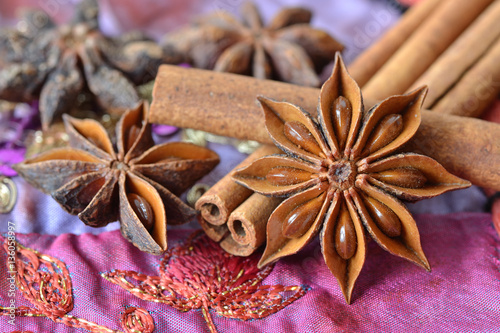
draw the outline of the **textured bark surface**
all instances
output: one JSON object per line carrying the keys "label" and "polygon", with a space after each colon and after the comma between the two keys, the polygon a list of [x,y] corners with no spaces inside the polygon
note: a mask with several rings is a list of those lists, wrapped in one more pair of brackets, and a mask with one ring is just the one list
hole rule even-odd
{"label": "textured bark surface", "polygon": [[[235,183],[231,178],[234,172],[230,172],[213,186],[204,194],[200,197],[196,203],[196,209],[201,211],[202,217],[209,223],[218,226],[226,224],[232,211],[252,195],[252,191],[242,186]],[[268,155],[279,153],[281,151],[273,146],[265,145],[258,149],[242,162],[234,168],[235,170],[247,165],[259,158]]]}
{"label": "textured bark surface", "polygon": [[254,193],[233,211],[229,217],[227,224],[230,234],[220,244],[223,249],[227,252],[239,256],[249,256],[258,248],[263,245],[266,239],[266,225],[271,214],[283,199],[279,198],[266,197],[257,193]]}
{"label": "textured bark surface", "polygon": [[[316,108],[320,90],[315,88],[301,87],[279,82],[262,80],[241,76],[195,69],[186,69],[164,64],[160,69],[154,88],[150,119],[154,123],[160,123],[203,130],[217,134],[243,139],[250,139],[265,143],[272,143],[264,125],[264,115],[255,97],[261,95],[281,101],[283,100],[300,106],[309,112],[314,118],[317,114]],[[482,120],[439,114],[423,110],[421,124],[407,151],[418,147],[418,151],[435,159],[452,173],[468,180],[477,185],[500,190],[500,172],[498,168],[500,164],[500,125]],[[364,102],[367,107],[376,104],[370,95]]]}
{"label": "textured bark surface", "polygon": [[221,246],[229,253],[239,256],[248,256],[264,243],[266,232],[266,223],[272,212],[282,200],[278,198],[269,198],[255,193],[251,190],[233,181],[232,177],[235,171],[264,156],[282,153],[278,148],[265,144],[250,155],[204,194],[196,203],[196,209],[201,211],[200,224],[208,236],[214,241],[221,242]]}
{"label": "textured bark surface", "polygon": [[[495,2],[484,11],[464,32],[429,68],[412,86],[410,90],[418,88],[425,84],[430,88],[423,106],[432,110],[434,105],[458,82],[464,74],[469,76],[468,72],[471,67],[481,59],[488,56],[489,50],[496,41],[500,35],[500,2]],[[494,71],[498,67],[499,59],[489,69]],[[467,92],[463,92],[466,96],[474,94],[474,90]],[[470,115],[466,113],[457,115]]]}
{"label": "textured bark surface", "polygon": [[374,76],[368,82],[364,87],[365,95],[377,99],[382,99],[388,96],[402,93],[408,89],[413,83],[446,49],[474,20],[493,0],[479,0],[475,1],[463,0],[448,0],[434,12],[427,22],[425,22]]}
{"label": "textured bark surface", "polygon": [[348,68],[351,75],[361,87],[373,76],[408,39],[421,26],[427,21],[435,10],[445,2],[441,0],[422,0],[410,8],[401,19],[380,38],[352,62]]}
{"label": "textured bark surface", "polygon": [[[497,97],[500,91],[500,42],[498,39],[493,47],[492,46],[484,56],[468,70],[443,98],[442,97],[432,109],[437,112],[472,117],[478,117],[490,106]],[[500,15],[496,18],[500,23]]]}

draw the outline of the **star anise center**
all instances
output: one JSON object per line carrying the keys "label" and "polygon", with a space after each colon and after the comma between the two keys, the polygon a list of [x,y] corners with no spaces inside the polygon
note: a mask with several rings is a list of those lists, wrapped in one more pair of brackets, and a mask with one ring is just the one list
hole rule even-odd
{"label": "star anise center", "polygon": [[267,34],[268,36],[267,29],[259,28],[248,28],[244,30],[243,29],[242,34],[243,38],[241,39],[249,43],[254,44],[262,42],[263,39]]}
{"label": "star anise center", "polygon": [[90,31],[91,30],[88,25],[83,23],[81,23],[74,25],[67,25],[60,27],[59,32],[61,45],[66,49],[72,49],[76,46],[84,43],[87,38]]}
{"label": "star anise center", "polygon": [[111,169],[115,169],[119,170],[126,171],[129,169],[129,166],[125,163],[123,161],[117,160],[115,160],[111,162],[110,167]]}
{"label": "star anise center", "polygon": [[353,162],[348,160],[339,160],[332,163],[329,167],[327,174],[327,178],[330,184],[330,185],[343,191],[353,187],[356,179],[357,170]]}

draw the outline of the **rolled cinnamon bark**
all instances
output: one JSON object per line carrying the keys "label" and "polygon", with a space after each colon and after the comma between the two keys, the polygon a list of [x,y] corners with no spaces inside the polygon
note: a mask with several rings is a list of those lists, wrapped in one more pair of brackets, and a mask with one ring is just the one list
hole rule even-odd
{"label": "rolled cinnamon bark", "polygon": [[[497,40],[495,44],[473,67],[469,69],[461,79],[432,107],[432,111],[448,114],[452,114],[470,117],[479,117],[485,110],[497,97],[500,92],[500,40]],[[497,20],[500,25],[500,14]],[[498,3],[500,8],[500,1]]]}
{"label": "rolled cinnamon bark", "polygon": [[150,121],[153,123],[170,124],[174,126],[201,130],[224,136],[238,138],[244,140],[254,140],[262,143],[273,144],[266,130],[262,111],[256,97],[261,94],[278,100],[287,100],[315,113],[319,92],[319,88],[301,87],[277,81],[261,80],[245,76],[170,65],[162,65],[159,69],[153,90],[153,99],[150,111]]}
{"label": "rolled cinnamon bark", "polygon": [[231,213],[227,225],[231,234],[221,242],[221,247],[229,253],[240,256],[248,256],[264,243],[266,239],[266,226],[270,215],[284,198],[273,198],[254,193]]}
{"label": "rolled cinnamon bark", "polygon": [[219,225],[214,225],[206,221],[201,215],[198,215],[198,221],[200,225],[208,237],[212,239],[213,241],[218,242],[219,242],[225,238],[229,234],[229,230],[227,226],[227,224]]}
{"label": "rolled cinnamon bark", "polygon": [[[175,66],[161,65],[153,91],[153,101],[150,112],[150,122],[160,123],[203,130],[221,135],[244,139],[251,139],[264,143],[272,143],[266,130],[262,111],[255,98],[260,95],[297,104],[310,112],[313,117],[317,115],[316,108],[320,89],[302,87],[275,81],[257,79],[245,76],[194,69],[187,69]],[[424,154],[432,157],[453,173],[466,179],[477,185],[500,190],[500,125],[485,121],[456,116],[445,115],[423,110],[422,115],[422,122],[415,139]],[[373,105],[374,101],[368,98],[364,100],[367,106]],[[450,127],[461,130],[450,131]],[[437,135],[444,132],[447,135]]]}
{"label": "rolled cinnamon bark", "polygon": [[468,179],[473,183],[480,186],[500,191],[500,124],[478,119],[441,114],[423,110],[421,126],[413,138],[403,149],[409,151],[424,154],[437,160],[450,172],[463,178]]}
{"label": "rolled cinnamon bark", "polygon": [[[252,195],[253,191],[235,183],[231,177],[235,171],[231,171],[213,186],[197,200],[195,208],[201,212],[201,216],[210,224],[214,226],[221,226],[226,224],[232,211],[248,198]],[[277,147],[268,145],[263,145],[250,155],[234,169],[238,169],[251,163],[258,158],[268,155],[276,154],[282,152]]]}
{"label": "rolled cinnamon bark", "polygon": [[201,213],[198,220],[205,233],[214,241],[221,242],[221,246],[229,253],[240,256],[247,256],[254,252],[265,241],[266,223],[271,213],[281,200],[276,198],[268,198],[258,194],[234,182],[231,178],[235,170],[247,165],[261,157],[283,152],[274,146],[268,145],[263,145],[243,161],[198,199],[195,206]]}
{"label": "rolled cinnamon bark", "polygon": [[432,15],[401,47],[390,59],[366,84],[363,89],[367,95],[377,100],[382,100],[388,96],[405,92],[425,71],[435,60],[474,20],[493,0],[448,0],[436,9]]}
{"label": "rolled cinnamon bark", "polygon": [[[500,34],[500,1],[496,1],[487,8],[464,32],[428,69],[412,86],[409,90],[415,89],[423,85],[428,85],[429,90],[424,103],[425,108],[433,109],[433,107],[438,100],[447,94],[450,89],[467,71],[471,67],[483,56],[487,53],[489,48],[497,41]],[[489,69],[493,71],[498,68],[499,61],[495,62]],[[472,91],[464,94],[466,98],[470,95],[472,95]],[[459,115],[469,116],[469,112]],[[454,96],[447,95],[451,98],[456,98]],[[459,111],[460,107],[455,110]]]}
{"label": "rolled cinnamon bark", "polygon": [[357,82],[361,88],[386,62],[409,37],[411,35],[430,17],[437,7],[442,5],[445,2],[441,0],[423,0],[409,9],[394,26],[390,28],[387,32],[354,60],[348,68],[351,75]]}

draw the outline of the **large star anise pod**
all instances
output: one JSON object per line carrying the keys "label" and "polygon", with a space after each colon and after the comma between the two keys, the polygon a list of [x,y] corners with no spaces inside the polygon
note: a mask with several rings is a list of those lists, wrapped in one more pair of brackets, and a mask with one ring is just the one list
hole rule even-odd
{"label": "large star anise pod", "polygon": [[49,194],[69,213],[77,215],[85,224],[96,227],[103,226],[113,221],[120,220],[122,235],[140,249],[155,254],[160,254],[167,249],[167,224],[178,224],[187,222],[197,213],[176,196],[184,191],[196,181],[216,166],[219,161],[217,154],[207,149],[192,144],[176,142],[154,145],[151,133],[151,126],[147,121],[147,109],[141,105],[124,114],[118,123],[116,128],[117,152],[106,131],[97,121],[89,119],[80,120],[64,114],[64,120],[71,147],[54,149],[15,165],[15,170],[31,184],[45,193]]}
{"label": "large star anise pod", "polygon": [[348,73],[339,55],[331,76],[321,89],[317,122],[306,112],[292,104],[259,98],[264,111],[267,130],[274,141],[287,155],[270,156],[262,158],[237,172],[234,177],[237,182],[259,193],[276,196],[289,196],[270,216],[267,227],[267,246],[259,264],[263,266],[280,258],[295,253],[301,249],[321,230],[320,236],[322,252],[327,265],[338,281],[346,300],[349,304],[354,284],[364,264],[366,248],[366,232],[383,248],[391,253],[409,260],[429,270],[430,266],[421,247],[419,234],[416,224],[409,211],[398,199],[414,201],[435,196],[447,191],[467,187],[470,183],[450,174],[436,161],[428,157],[411,153],[392,154],[413,137],[420,124],[420,108],[426,93],[425,87],[405,95],[391,96],[365,113],[360,88]]}
{"label": "large star anise pod", "polygon": [[166,36],[162,42],[165,52],[172,53],[174,49],[179,53],[186,55],[186,61],[190,62],[197,67],[232,73],[250,75],[263,79],[278,79],[300,85],[311,86],[319,86],[320,82],[317,73],[321,71],[325,65],[333,60],[335,52],[343,49],[342,45],[324,31],[312,28],[309,24],[312,15],[309,10],[301,8],[286,8],[279,12],[265,28],[258,10],[252,3],[245,3],[242,7],[241,13],[242,21],[225,12],[219,12],[200,19],[188,27]]}
{"label": "large star anise pod", "polygon": [[52,123],[53,119],[70,110],[80,92],[88,88],[105,110],[122,112],[137,105],[139,97],[134,85],[142,83],[155,77],[158,66],[164,61],[161,47],[138,33],[132,33],[116,38],[107,37],[102,34],[98,25],[98,9],[96,0],[84,0],[78,5],[73,20],[67,24],[56,26],[45,12],[38,10],[30,10],[26,11],[16,29],[6,28],[0,31],[0,99],[16,102],[28,102],[40,98],[41,121],[45,129]]}

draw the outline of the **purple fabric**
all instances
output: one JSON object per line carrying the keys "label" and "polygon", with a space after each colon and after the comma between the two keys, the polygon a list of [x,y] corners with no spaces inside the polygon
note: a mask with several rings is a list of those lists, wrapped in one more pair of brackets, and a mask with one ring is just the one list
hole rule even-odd
{"label": "purple fabric", "polygon": [[[352,305],[346,305],[337,283],[324,264],[317,239],[300,253],[284,259],[277,263],[270,275],[263,281],[263,285],[303,285],[309,289],[303,297],[267,318],[245,321],[229,319],[212,314],[215,325],[220,332],[376,332],[430,332],[496,332],[500,321],[500,241],[491,224],[491,215],[482,213],[463,213],[446,215],[418,215],[417,220],[421,234],[423,248],[432,266],[432,272],[427,272],[419,267],[387,253],[374,242],[369,243],[367,260],[355,287]],[[165,304],[158,304],[141,300],[101,277],[100,273],[116,270],[131,270],[150,275],[159,275],[159,258],[139,251],[120,236],[118,230],[97,235],[85,234],[78,236],[67,234],[58,237],[38,234],[17,235],[19,242],[65,263],[72,279],[74,294],[74,308],[69,314],[112,329],[120,329],[119,315],[128,306],[139,306],[149,311],[154,320],[157,332],[208,332],[200,310],[181,312]],[[0,331],[29,330],[36,332],[74,332],[63,324],[56,324],[46,318],[28,318],[17,317],[15,328],[0,319]],[[7,299],[6,255],[2,250],[0,274],[0,305],[5,307]],[[188,237],[193,230],[169,230],[168,238],[171,246]],[[16,305],[33,306],[17,293]]]}
{"label": "purple fabric", "polygon": [[153,132],[158,135],[161,136],[166,136],[174,134],[178,129],[177,127],[166,125],[161,125],[157,124],[153,126]]}
{"label": "purple fabric", "polygon": [[40,125],[38,117],[38,110],[37,103],[33,103],[33,105],[23,104],[18,104],[13,110],[0,112],[0,175],[11,177],[17,174],[11,167],[13,164],[21,162],[24,159],[25,149],[23,141],[25,139],[28,129],[38,128]]}
{"label": "purple fabric", "polygon": [[18,148],[10,148],[0,149],[0,174],[5,176],[10,177],[17,175],[16,171],[12,169],[12,165],[24,161],[25,147],[20,147]]}

